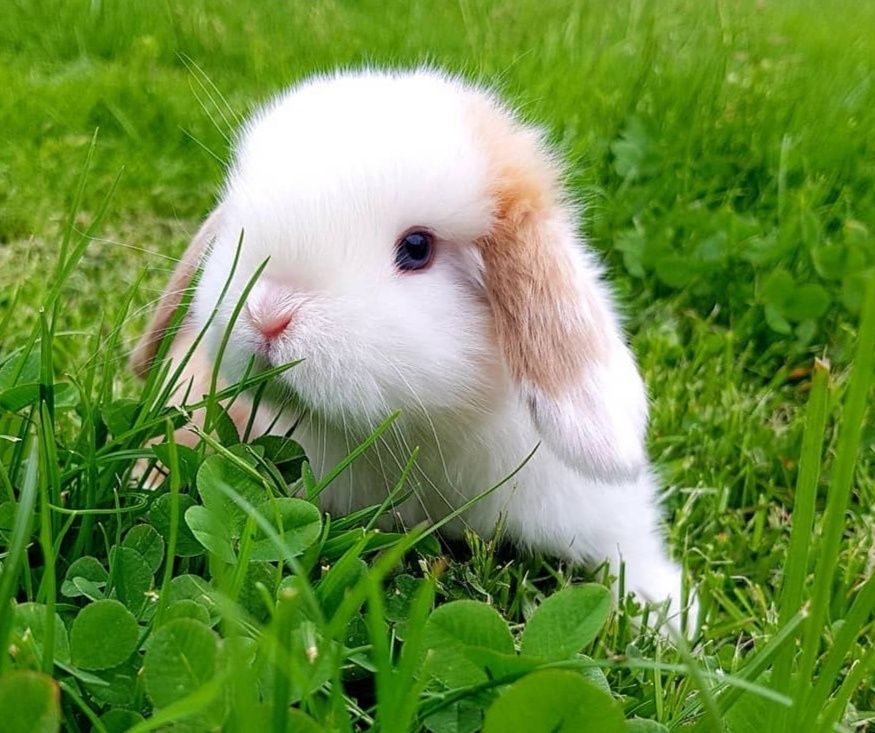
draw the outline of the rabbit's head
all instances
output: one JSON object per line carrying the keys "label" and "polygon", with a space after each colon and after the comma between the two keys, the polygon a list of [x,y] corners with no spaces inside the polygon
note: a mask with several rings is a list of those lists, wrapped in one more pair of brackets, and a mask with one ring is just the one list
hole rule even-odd
{"label": "rabbit's head", "polygon": [[303,360],[277,379],[309,413],[337,426],[372,426],[394,409],[427,419],[497,414],[511,402],[523,405],[548,448],[580,471],[605,478],[629,477],[645,466],[646,399],[638,371],[624,341],[609,293],[577,230],[577,212],[562,189],[561,169],[540,131],[522,122],[489,92],[430,70],[405,73],[356,72],[316,78],[287,91],[264,109],[242,130],[221,202],[183,257],[150,329],[135,356],[135,367],[143,371],[154,357],[156,345],[199,262],[202,268],[192,308],[193,325],[200,328],[219,304],[206,338],[214,354],[248,283],[263,264],[232,329],[222,365],[226,376],[239,376],[252,360],[265,367]]}

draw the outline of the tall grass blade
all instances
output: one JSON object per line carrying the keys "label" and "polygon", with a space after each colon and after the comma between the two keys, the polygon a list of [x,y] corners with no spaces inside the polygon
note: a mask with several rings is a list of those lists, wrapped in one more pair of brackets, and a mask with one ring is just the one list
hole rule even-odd
{"label": "tall grass blade", "polygon": [[856,458],[858,452],[875,358],[875,270],[867,276],[866,293],[850,382],[844,401],[832,477],[823,519],[823,534],[815,576],[815,584],[811,613],[804,630],[802,655],[796,678],[793,715],[789,719],[788,731],[801,729],[803,713],[820,647],[821,636],[830,604],[834,575],[838,562],[845,523],[845,512],[851,492]]}
{"label": "tall grass blade", "polygon": [[807,720],[813,719],[826,703],[839,676],[843,665],[848,654],[854,646],[867,623],[871,623],[875,612],[875,575],[871,575],[857,594],[836,635],[818,671],[818,678],[811,691],[803,718]]}
{"label": "tall grass blade", "polygon": [[173,425],[167,420],[166,427],[166,434],[168,449],[170,492],[170,524],[168,540],[165,550],[165,562],[160,592],[154,619],[153,626],[157,628],[163,620],[170,597],[170,586],[172,579],[179,532],[180,510],[180,470],[177,446],[174,437]]}
{"label": "tall grass blade", "polygon": [[51,674],[54,662],[55,610],[57,587],[55,553],[53,538],[51,503],[49,497],[49,488],[57,474],[57,464],[51,418],[47,404],[41,404],[41,419],[39,423],[40,462],[41,476],[39,481],[40,491],[40,544],[43,557],[43,575],[38,596],[44,601],[46,614],[44,631],[42,669],[47,674]]}
{"label": "tall grass blade", "polygon": [[[7,650],[14,612],[13,599],[17,589],[17,582],[28,541],[31,536],[34,512],[38,490],[38,443],[34,441],[31,443],[13,526],[9,547],[0,572],[0,650]],[[8,669],[11,659],[5,652],[0,655],[0,673]]]}
{"label": "tall grass blade", "polygon": [[[753,683],[766,670],[773,659],[788,646],[792,649],[796,633],[805,617],[805,613],[800,611],[785,624],[734,676],[724,675],[725,683],[729,687],[716,698],[717,708],[721,717],[725,715],[739,699],[742,693],[750,690],[743,683]],[[709,720],[701,719],[693,731],[697,733],[707,730]],[[773,692],[773,700],[790,701],[786,695],[772,691],[767,688],[759,688]],[[684,717],[694,714],[700,706],[697,701],[697,705],[688,707],[684,712]]]}
{"label": "tall grass blade", "polygon": [[[227,323],[214,359],[204,425],[204,432],[211,432],[218,404],[215,398],[218,387],[219,375],[225,352],[235,325],[247,301],[248,296],[268,264],[268,260],[264,260],[246,283],[237,300]],[[242,233],[234,263],[234,271],[236,268],[243,241]]]}
{"label": "tall grass blade", "polygon": [[392,715],[388,724],[384,718],[384,730],[402,733],[412,729],[420,697],[429,680],[429,676],[422,666],[428,660],[424,653],[424,645],[426,621],[434,602],[436,578],[430,573],[423,580],[413,599],[407,624],[404,642],[397,665],[393,683],[393,691]]}
{"label": "tall grass blade", "polygon": [[67,263],[68,252],[75,228],[75,220],[80,208],[89,172],[90,172],[97,141],[99,129],[95,129],[88,147],[85,160],[81,170],[64,229],[64,235],[60,246],[55,277],[61,279]]}
{"label": "tall grass blade", "polygon": [[872,681],[870,673],[875,667],[875,648],[869,648],[863,657],[855,662],[833,699],[822,715],[815,733],[830,733],[833,729],[835,724],[839,722],[854,691],[866,680]]}
{"label": "tall grass blade", "polygon": [[397,420],[400,415],[400,411],[396,411],[390,415],[381,423],[374,430],[366,439],[355,448],[324,476],[313,489],[308,499],[312,499],[316,497],[320,494],[350,465],[367,450],[367,448],[377,441],[384,432]]}
{"label": "tall grass blade", "polygon": [[[810,566],[810,547],[816,507],[817,490],[821,471],[821,460],[828,409],[829,364],[818,359],[814,364],[812,385],[806,417],[792,516],[792,526],[782,593],[780,600],[778,625],[783,628],[802,605],[805,580]],[[789,693],[792,683],[791,674],[796,645],[786,645],[777,656],[772,674],[773,689],[782,693]],[[773,706],[771,714],[770,725],[780,730],[783,726],[787,711]]]}

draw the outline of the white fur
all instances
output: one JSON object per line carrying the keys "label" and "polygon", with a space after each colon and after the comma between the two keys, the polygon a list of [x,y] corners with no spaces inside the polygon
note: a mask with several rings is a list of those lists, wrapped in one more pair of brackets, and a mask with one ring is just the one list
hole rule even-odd
{"label": "white fur", "polygon": [[[609,357],[585,376],[590,388],[552,403],[534,388],[522,391],[513,385],[495,340],[491,315],[483,288],[483,265],[473,241],[489,232],[493,208],[486,155],[469,124],[465,102],[471,88],[435,72],[385,73],[367,71],[313,79],[281,95],[252,120],[242,133],[222,200],[220,229],[207,257],[194,305],[196,320],[202,325],[218,300],[243,232],[238,270],[207,338],[214,352],[243,287],[261,263],[270,260],[234,330],[223,365],[224,374],[233,379],[253,356],[272,366],[303,358],[303,362],[283,375],[282,382],[308,409],[294,436],[304,446],[318,475],[328,470],[394,409],[403,413],[390,432],[325,493],[325,508],[340,513],[382,501],[414,446],[422,450],[411,481],[417,496],[396,510],[404,524],[440,517],[512,472],[543,439],[533,458],[509,483],[480,502],[449,528],[457,533],[465,524],[487,537],[504,513],[508,535],[516,542],[578,563],[626,560],[627,587],[652,600],[680,599],[681,574],[667,557],[661,536],[655,484],[648,469],[587,474],[575,467],[573,454],[599,454],[598,441],[609,439],[631,467],[646,463],[642,445],[647,403],[637,370],[627,351],[607,292],[587,252],[575,254],[581,285],[609,316],[612,341]],[[428,227],[439,240],[434,264],[426,272],[398,273],[393,263],[398,236],[412,227]],[[273,308],[292,312],[292,324],[281,337],[268,344],[254,324]],[[276,428],[287,429],[300,415],[288,408]],[[564,442],[572,446],[567,456],[553,450]]]}

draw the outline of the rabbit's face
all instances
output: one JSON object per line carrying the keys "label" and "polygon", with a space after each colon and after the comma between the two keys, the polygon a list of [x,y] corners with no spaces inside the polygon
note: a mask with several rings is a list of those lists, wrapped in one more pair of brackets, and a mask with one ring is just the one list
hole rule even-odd
{"label": "rabbit's face", "polygon": [[243,133],[221,207],[221,220],[197,290],[194,309],[199,325],[205,323],[233,271],[229,287],[207,336],[214,354],[245,288],[261,265],[267,262],[242,305],[223,358],[224,372],[239,377],[253,358],[258,366],[275,366],[303,360],[279,378],[316,415],[340,423],[371,425],[396,408],[414,414],[488,409],[506,385],[505,369],[495,339],[492,314],[484,287],[482,257],[476,243],[492,229],[495,204],[490,189],[488,161],[464,99],[449,82],[426,75],[399,80],[379,76],[318,82],[299,89],[263,112]]}
{"label": "rabbit's face", "polygon": [[[560,169],[538,129],[525,125],[489,92],[428,70],[409,72],[352,72],[313,80],[288,92],[256,117],[242,134],[222,200],[179,261],[147,333],[131,358],[135,371],[144,375],[199,263],[204,267],[194,302],[195,325],[203,326],[228,286],[208,335],[214,357],[238,301],[242,306],[223,357],[225,375],[240,376],[252,361],[261,366],[304,361],[284,374],[280,382],[317,415],[341,425],[369,425],[393,410],[448,415],[447,426],[457,431],[461,414],[524,406],[546,445],[576,469],[609,480],[637,475],[647,463],[643,443],[647,404],[640,376],[623,339],[609,292],[576,229],[576,212],[563,193]],[[244,290],[263,264],[265,268],[243,303]]]}

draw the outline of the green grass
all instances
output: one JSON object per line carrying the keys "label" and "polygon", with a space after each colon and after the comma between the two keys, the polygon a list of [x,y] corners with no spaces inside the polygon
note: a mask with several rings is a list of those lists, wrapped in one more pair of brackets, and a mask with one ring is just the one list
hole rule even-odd
{"label": "green grass", "polygon": [[[875,718],[873,666],[875,431],[866,410],[871,398],[875,288],[864,306],[866,275],[875,264],[875,5],[857,2],[484,2],[158,3],[0,0],[0,558],[0,718],[10,731],[164,730],[474,730],[501,731],[530,711],[544,730],[663,730],[624,724],[621,718],[653,720],[671,730],[789,731],[866,730]],[[217,95],[240,117],[297,78],[339,65],[430,63],[499,84],[507,97],[548,128],[571,162],[570,183],[587,205],[585,227],[626,303],[629,330],[652,396],[651,451],[664,479],[672,545],[700,589],[704,626],[690,645],[670,643],[633,623],[640,609],[626,599],[611,614],[601,605],[601,574],[585,575],[544,558],[521,558],[476,539],[447,548],[432,536],[377,534],[367,527],[378,510],[328,521],[313,508],[321,485],[295,452],[273,440],[246,450],[217,412],[217,434],[194,453],[168,439],[159,451],[172,476],[158,491],[146,492],[130,472],[151,436],[170,436],[180,417],[163,409],[158,380],[140,386],[126,371],[125,359],[176,256],[216,197],[235,126]],[[538,629],[565,628],[566,646],[552,648]]]}

